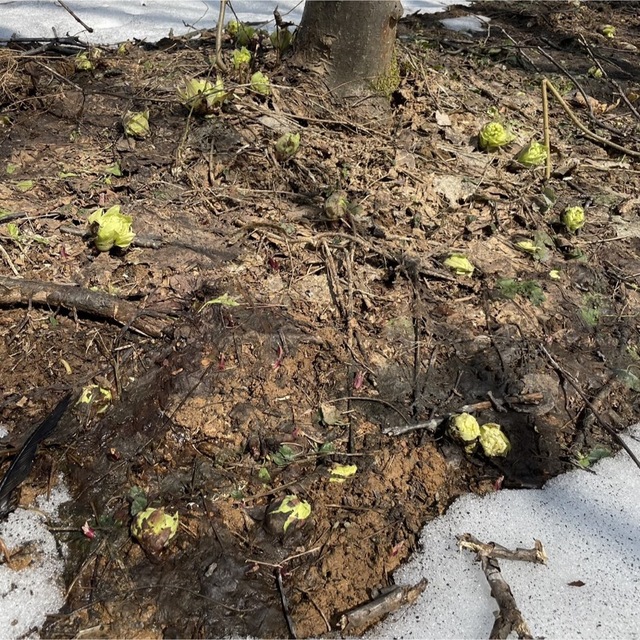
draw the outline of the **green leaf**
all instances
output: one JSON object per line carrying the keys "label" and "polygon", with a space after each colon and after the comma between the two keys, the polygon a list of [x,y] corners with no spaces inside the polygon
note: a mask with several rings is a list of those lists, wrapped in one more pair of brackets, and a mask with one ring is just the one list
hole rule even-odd
{"label": "green leaf", "polygon": [[33,180],[23,180],[16,183],[15,186],[17,190],[24,193],[29,191],[33,188],[35,184]]}
{"label": "green leaf", "polygon": [[122,172],[121,168],[118,162],[115,163],[106,167],[105,172],[107,174],[112,175],[117,177],[121,177],[123,175]]}
{"label": "green leaf", "polygon": [[237,307],[240,303],[234,298],[225,293],[223,295],[211,300],[205,302],[201,307],[199,311],[201,312],[205,307],[212,305],[219,305],[229,307]]}
{"label": "green leaf", "polygon": [[258,476],[259,480],[265,484],[269,484],[271,481],[271,477],[269,472],[267,468],[265,467],[261,467],[258,473]]}
{"label": "green leaf", "polygon": [[146,494],[141,488],[137,486],[133,486],[130,490],[128,498],[131,502],[130,512],[132,516],[136,516],[139,513],[145,510],[148,504],[148,500]]}
{"label": "green leaf", "polygon": [[6,173],[10,175],[16,172],[17,169],[19,169],[19,165],[12,163],[7,163],[6,169]]}
{"label": "green leaf", "polygon": [[9,236],[14,240],[19,240],[21,234],[18,225],[14,223],[7,223],[6,228],[6,230]]}
{"label": "green leaf", "polygon": [[275,464],[280,467],[285,466],[289,464],[295,459],[296,455],[292,448],[287,445],[282,445],[276,453],[269,456],[270,460]]}
{"label": "green leaf", "polygon": [[589,468],[598,461],[607,457],[611,457],[612,453],[609,449],[600,445],[596,445],[586,456],[580,456],[578,460],[578,464],[584,468]]}

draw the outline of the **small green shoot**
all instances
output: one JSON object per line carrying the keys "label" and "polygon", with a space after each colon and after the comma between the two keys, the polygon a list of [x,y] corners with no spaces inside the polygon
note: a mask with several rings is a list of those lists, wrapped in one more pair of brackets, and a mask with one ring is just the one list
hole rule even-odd
{"label": "small green shoot", "polygon": [[235,298],[231,297],[228,293],[224,293],[223,295],[211,300],[206,301],[200,308],[198,312],[202,312],[204,308],[213,305],[218,305],[226,307],[236,307],[240,304]]}
{"label": "small green shoot", "polygon": [[532,280],[518,281],[514,279],[505,278],[497,281],[496,286],[500,295],[508,299],[513,300],[517,296],[521,296],[527,298],[533,305],[538,306],[544,302],[545,298],[544,292],[538,283]]}
{"label": "small green shoot", "polygon": [[290,446],[286,445],[282,445],[276,453],[269,456],[269,458],[276,466],[281,467],[286,466],[295,460],[296,454]]}
{"label": "small green shoot", "polygon": [[597,445],[587,454],[583,456],[581,454],[578,458],[578,463],[581,467],[586,468],[590,468],[594,464],[600,460],[611,456],[612,454],[611,450],[607,448],[600,445]]}
{"label": "small green shoot", "polygon": [[131,515],[134,517],[139,513],[145,510],[148,504],[148,500],[146,494],[141,488],[137,486],[132,486],[129,492],[128,498],[131,503],[130,510]]}

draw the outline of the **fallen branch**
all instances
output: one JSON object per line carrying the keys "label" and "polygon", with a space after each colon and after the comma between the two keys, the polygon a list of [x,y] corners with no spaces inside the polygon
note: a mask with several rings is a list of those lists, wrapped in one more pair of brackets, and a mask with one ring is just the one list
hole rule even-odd
{"label": "fallen branch", "polygon": [[342,633],[347,632],[351,633],[357,630],[362,631],[378,622],[387,615],[399,609],[406,604],[413,604],[425,589],[428,583],[426,579],[423,579],[415,585],[409,586],[397,585],[378,597],[345,613],[340,617],[339,626]]}
{"label": "fallen branch", "polygon": [[518,607],[510,587],[503,577],[497,558],[501,557],[534,562],[538,563],[547,561],[542,544],[536,540],[536,548],[531,550],[519,549],[512,551],[494,543],[485,544],[481,542],[469,534],[464,534],[458,537],[458,542],[461,547],[475,551],[491,589],[491,594],[498,604],[499,611],[490,635],[490,639],[505,639],[515,632],[520,639],[532,639],[533,636],[529,627]]}
{"label": "fallen branch", "polygon": [[65,3],[63,0],[57,0],[59,5],[64,9],[83,27],[90,33],[93,33],[94,30],[80,19]]}
{"label": "fallen branch", "polygon": [[157,338],[162,337],[166,322],[143,319],[143,315],[156,315],[151,312],[138,309],[136,305],[108,294],[73,285],[56,284],[39,281],[25,280],[0,276],[0,305],[5,306],[21,304],[35,304],[68,309],[111,320],[145,335]]}
{"label": "fallen branch", "polygon": [[474,552],[480,555],[485,555],[490,558],[498,559],[498,558],[536,563],[537,564],[546,564],[548,558],[543,545],[539,540],[534,540],[535,544],[533,549],[527,549],[517,548],[513,551],[494,542],[484,543],[468,533],[458,536],[458,544],[460,548],[464,548]]}
{"label": "fallen branch", "polygon": [[520,396],[509,397],[502,399],[493,398],[490,400],[464,405],[455,411],[444,415],[435,417],[427,421],[419,423],[386,428],[382,431],[384,435],[397,436],[410,432],[423,429],[433,434],[442,424],[453,416],[462,413],[472,413],[492,409],[500,409],[503,405],[526,404],[536,404],[544,399],[543,393],[531,393]]}

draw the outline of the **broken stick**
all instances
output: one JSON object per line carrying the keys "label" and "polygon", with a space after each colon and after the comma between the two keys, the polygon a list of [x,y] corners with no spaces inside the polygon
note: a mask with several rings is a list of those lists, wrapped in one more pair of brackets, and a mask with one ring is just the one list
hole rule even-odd
{"label": "broken stick", "polygon": [[536,540],[534,549],[529,550],[517,548],[514,552],[493,542],[483,543],[470,534],[464,534],[458,537],[459,546],[476,552],[476,558],[480,561],[484,573],[490,586],[492,596],[497,602],[499,609],[495,622],[490,635],[490,639],[505,639],[515,632],[520,639],[532,639],[533,635],[527,623],[519,609],[510,587],[502,575],[498,558],[504,558],[546,564],[547,557],[541,542]]}
{"label": "broken stick", "polygon": [[159,315],[147,311],[141,310],[134,304],[103,292],[90,290],[79,286],[64,284],[55,284],[42,281],[25,280],[0,276],[0,306],[34,303],[55,308],[59,306],[69,310],[81,312],[114,321],[145,335],[157,338],[162,337],[166,324],[156,319],[146,319],[141,316]]}

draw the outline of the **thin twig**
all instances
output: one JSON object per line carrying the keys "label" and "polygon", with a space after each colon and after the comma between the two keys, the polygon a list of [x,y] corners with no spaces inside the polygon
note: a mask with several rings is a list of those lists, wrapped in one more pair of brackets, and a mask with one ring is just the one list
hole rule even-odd
{"label": "thin twig", "polygon": [[543,80],[556,99],[575,125],[590,139],[612,148],[622,153],[636,158],[640,158],[640,152],[632,150],[617,144],[592,132],[583,125],[577,118],[569,106],[551,82],[546,77]]}
{"label": "thin twig", "polygon": [[534,540],[535,546],[531,549],[516,548],[515,550],[511,550],[494,542],[484,543],[468,533],[457,536],[459,548],[464,548],[479,554],[483,554],[491,558],[498,558],[521,561],[530,562],[537,564],[546,564],[548,559],[542,542],[538,540]]}
{"label": "thin twig", "polygon": [[218,22],[216,32],[216,54],[215,63],[222,72],[227,72],[227,67],[222,58],[222,39],[224,23],[225,11],[227,0],[220,0],[220,5]]}
{"label": "thin twig", "polygon": [[471,404],[464,405],[455,411],[450,413],[435,417],[427,421],[415,424],[408,424],[396,427],[390,427],[383,430],[384,435],[397,436],[417,430],[424,429],[433,434],[438,428],[442,424],[453,416],[462,413],[472,413],[491,409],[496,407],[496,404],[505,404],[509,405],[518,404],[536,404],[544,399],[543,393],[532,393],[519,396],[510,397],[503,399],[494,398],[494,401],[483,401]]}
{"label": "thin twig", "polygon": [[276,581],[282,605],[283,611],[289,632],[291,638],[295,640],[297,636],[294,622],[290,614],[290,610],[287,598],[285,592],[282,580],[282,573],[280,567],[275,570]]}
{"label": "thin twig", "polygon": [[634,453],[617,432],[604,420],[596,409],[593,404],[582,390],[576,379],[558,363],[543,345],[539,345],[540,350],[547,358],[554,369],[567,380],[580,396],[590,410],[597,421],[600,425],[614,440],[618,444],[627,452],[638,468],[640,468],[640,461]]}
{"label": "thin twig", "polygon": [[549,118],[547,87],[546,79],[543,79],[541,84],[542,90],[543,121],[544,144],[546,151],[546,156],[545,179],[549,180],[551,176],[551,156],[550,141]]}
{"label": "thin twig", "polygon": [[84,28],[90,33],[93,33],[94,29],[90,27],[85,23],[67,6],[63,0],[57,0],[59,5],[64,9]]}

